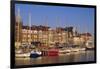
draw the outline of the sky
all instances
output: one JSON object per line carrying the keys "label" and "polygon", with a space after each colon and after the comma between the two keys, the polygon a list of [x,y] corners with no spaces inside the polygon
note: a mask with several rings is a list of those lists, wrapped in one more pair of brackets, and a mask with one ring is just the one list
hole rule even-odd
{"label": "sky", "polygon": [[52,28],[59,27],[63,27],[70,26],[77,27],[77,30],[82,33],[83,32],[88,32],[92,34],[94,33],[94,13],[95,9],[94,8],[90,8],[76,7],[70,7],[66,6],[68,7],[60,6],[56,6],[42,5],[26,4],[16,4],[15,7],[15,14],[17,17],[18,13],[18,9],[20,9],[20,14],[23,24],[26,25],[29,23],[29,14],[31,14],[31,24],[34,25],[47,25]]}

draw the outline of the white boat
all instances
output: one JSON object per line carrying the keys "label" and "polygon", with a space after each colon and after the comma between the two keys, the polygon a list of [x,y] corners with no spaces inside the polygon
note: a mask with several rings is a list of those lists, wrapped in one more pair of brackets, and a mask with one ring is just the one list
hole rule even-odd
{"label": "white boat", "polygon": [[89,50],[93,50],[94,49],[94,45],[92,41],[90,40],[86,42],[86,49]]}
{"label": "white boat", "polygon": [[85,49],[87,48],[81,48],[78,50],[83,51],[87,50]]}
{"label": "white boat", "polygon": [[74,52],[79,52],[81,50],[78,48],[71,48],[71,51]]}
{"label": "white boat", "polygon": [[60,52],[59,56],[71,55],[70,54],[72,53],[61,54]]}
{"label": "white boat", "polygon": [[22,50],[15,50],[15,53],[18,54],[22,53]]}
{"label": "white boat", "polygon": [[72,51],[69,49],[60,49],[59,52],[59,54],[63,54],[70,53]]}
{"label": "white boat", "polygon": [[31,51],[30,56],[31,58],[35,58],[41,56],[42,54],[42,52],[36,50],[34,51],[35,50]]}
{"label": "white boat", "polygon": [[37,53],[35,54],[41,55],[43,53],[39,51],[31,51],[31,54]]}
{"label": "white boat", "polygon": [[20,54],[16,53],[15,56],[15,57],[19,58],[23,58],[30,57],[30,53],[18,53]]}

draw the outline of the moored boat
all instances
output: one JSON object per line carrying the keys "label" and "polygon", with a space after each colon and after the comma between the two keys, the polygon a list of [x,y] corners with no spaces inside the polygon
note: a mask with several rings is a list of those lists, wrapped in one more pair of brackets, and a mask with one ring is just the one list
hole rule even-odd
{"label": "moored boat", "polygon": [[42,52],[38,51],[31,51],[30,56],[30,58],[34,58],[38,57],[42,55]]}
{"label": "moored boat", "polygon": [[93,50],[95,48],[93,47],[86,47],[86,50]]}
{"label": "moored boat", "polygon": [[17,54],[22,53],[22,50],[15,50],[16,55]]}
{"label": "moored boat", "polygon": [[78,49],[81,51],[85,51],[87,49],[85,47],[83,48]]}
{"label": "moored boat", "polygon": [[47,55],[50,56],[58,56],[59,52],[58,49],[51,49],[47,51]]}
{"label": "moored boat", "polygon": [[59,54],[63,54],[70,53],[72,51],[69,49],[60,49],[59,52]]}
{"label": "moored boat", "polygon": [[79,52],[80,49],[78,48],[71,48],[71,51],[74,52]]}
{"label": "moored boat", "polygon": [[87,41],[86,44],[86,50],[93,50],[94,49],[94,45],[92,41],[90,40],[91,41]]}
{"label": "moored boat", "polygon": [[16,52],[15,57],[20,58],[26,58],[30,56],[30,53],[17,53]]}

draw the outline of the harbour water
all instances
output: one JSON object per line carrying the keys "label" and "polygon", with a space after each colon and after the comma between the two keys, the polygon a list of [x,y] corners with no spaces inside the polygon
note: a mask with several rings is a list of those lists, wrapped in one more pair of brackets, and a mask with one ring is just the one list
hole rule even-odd
{"label": "harbour water", "polygon": [[94,51],[93,50],[91,51],[86,51],[76,52],[68,53],[63,55],[57,56],[44,56],[36,58],[15,58],[15,62],[16,66],[25,65],[32,65],[45,64],[59,63],[64,63],[77,62],[81,62],[94,61],[94,56],[95,58],[94,53]]}

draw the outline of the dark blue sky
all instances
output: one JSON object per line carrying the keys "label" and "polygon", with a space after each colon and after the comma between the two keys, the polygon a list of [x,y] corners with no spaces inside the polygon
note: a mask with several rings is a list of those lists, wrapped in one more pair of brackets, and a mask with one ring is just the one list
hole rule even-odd
{"label": "dark blue sky", "polygon": [[29,13],[31,13],[32,23],[34,25],[46,25],[46,24],[53,28],[57,27],[58,26],[62,27],[71,26],[77,27],[80,32],[87,32],[87,31],[93,34],[94,32],[94,8],[89,8],[73,7],[66,7],[54,6],[38,5],[34,5],[30,4],[32,5],[24,4],[16,4],[15,7],[15,14],[18,15],[18,7],[20,10],[20,15],[22,19],[24,25],[28,24],[29,18],[28,19]]}

